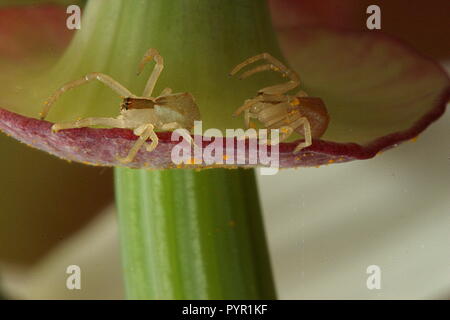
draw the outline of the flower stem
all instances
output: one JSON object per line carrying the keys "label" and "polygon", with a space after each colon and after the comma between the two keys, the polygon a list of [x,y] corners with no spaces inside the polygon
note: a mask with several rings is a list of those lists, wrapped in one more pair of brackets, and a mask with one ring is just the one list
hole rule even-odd
{"label": "flower stem", "polygon": [[127,297],[134,299],[274,299],[275,295],[260,209],[253,170],[238,170],[214,169],[197,172],[190,170],[178,170],[148,171],[116,168],[116,188]]}
{"label": "flower stem", "polygon": [[[146,171],[116,168],[116,189],[127,293],[129,298],[176,299],[267,299],[275,297],[253,171],[213,169],[202,172],[187,170]],[[173,88],[174,92],[188,92],[193,95],[200,109],[203,127],[221,129],[242,127],[243,121],[230,115],[252,93],[269,84],[270,74],[255,76],[250,82],[228,77],[231,68],[246,58],[262,52],[269,52],[280,57],[266,2],[259,0],[220,1],[202,0],[154,0],[150,1],[124,0],[103,1],[89,1],[83,12],[81,30],[77,32],[65,54],[43,80],[43,87],[35,91],[35,101],[44,101],[46,96],[37,94],[51,92],[63,83],[79,78],[90,72],[104,72],[124,85],[135,94],[140,95],[152,69],[148,66],[140,76],[136,76],[138,62],[149,48],[157,48],[164,58],[164,71],[158,80],[154,95],[158,95],[165,87]],[[100,84],[96,83],[85,88],[68,92],[57,102],[61,105],[53,109],[48,119],[57,122],[89,117],[117,117],[120,98]]]}

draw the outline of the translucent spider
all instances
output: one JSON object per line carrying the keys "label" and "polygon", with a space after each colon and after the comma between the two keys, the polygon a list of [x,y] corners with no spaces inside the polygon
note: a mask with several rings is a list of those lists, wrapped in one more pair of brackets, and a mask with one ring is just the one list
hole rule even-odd
{"label": "translucent spider", "polygon": [[248,65],[260,60],[267,60],[267,64],[260,65],[243,73],[239,78],[244,79],[258,72],[272,70],[280,73],[285,77],[289,78],[289,81],[261,89],[255,98],[246,100],[244,104],[233,113],[234,117],[244,112],[245,125],[248,129],[251,125],[251,118],[255,118],[263,124],[267,129],[280,129],[280,142],[287,139],[294,132],[304,135],[305,140],[297,145],[293,152],[296,153],[312,144],[312,138],[316,138],[322,136],[328,127],[329,117],[326,107],[321,98],[310,97],[302,90],[294,96],[285,94],[301,85],[298,74],[294,71],[289,69],[283,64],[268,53],[263,53],[247,59],[233,68],[230,75],[234,75]]}
{"label": "translucent spider", "polygon": [[[110,127],[132,129],[135,135],[139,137],[125,158],[117,158],[123,163],[128,163],[132,161],[140,149],[144,145],[148,152],[154,151],[158,144],[158,138],[154,130],[174,130],[180,128],[191,130],[195,120],[200,120],[200,113],[198,107],[190,93],[172,93],[172,89],[168,88],[164,89],[158,97],[151,96],[156,83],[164,67],[163,59],[156,49],[151,48],[145,54],[139,66],[138,75],[142,70],[147,62],[154,60],[156,64],[147,82],[142,96],[136,96],[118,82],[109,76],[101,73],[90,73],[80,79],[67,83],[46,100],[44,109],[40,114],[40,119],[45,119],[52,105],[64,92],[94,80],[98,80],[120,95],[122,99],[120,114],[115,118],[86,118],[75,121],[56,123],[51,127],[55,133],[60,130],[93,126],[105,126]],[[192,142],[191,136],[186,135],[185,140]],[[145,143],[150,138],[151,144]]]}

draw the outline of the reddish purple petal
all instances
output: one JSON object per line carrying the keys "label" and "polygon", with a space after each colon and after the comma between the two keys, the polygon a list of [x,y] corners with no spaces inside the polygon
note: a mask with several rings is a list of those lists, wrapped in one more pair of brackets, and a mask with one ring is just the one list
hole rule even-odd
{"label": "reddish purple petal", "polygon": [[273,23],[276,29],[282,29],[288,27],[310,26],[335,27],[345,28],[357,31],[367,31],[366,22],[368,16],[365,11],[369,5],[377,5],[381,8],[382,18],[382,31],[388,34],[396,36],[412,45],[417,50],[435,58],[446,59],[450,58],[450,41],[446,41],[449,31],[448,12],[450,12],[450,0],[435,0],[428,2],[421,0],[398,0],[392,1],[376,0],[269,0]]}
{"label": "reddish purple petal", "polygon": [[68,44],[73,33],[65,27],[67,17],[63,8],[52,6],[34,6],[32,7],[22,7],[2,8],[0,11],[0,59],[8,59],[13,63],[22,62],[30,58],[36,59],[36,55],[54,55],[63,50]]}
{"label": "reddish purple petal", "polygon": [[[392,39],[377,33],[353,33],[316,29],[302,29],[290,28],[281,35],[281,43],[291,66],[300,74],[305,89],[311,94],[323,98],[331,115],[330,125],[322,140],[315,140],[312,146],[295,155],[292,152],[298,142],[280,144],[280,167],[312,166],[370,158],[382,150],[392,147],[403,141],[414,138],[443,113],[450,93],[448,76],[435,62],[423,57]],[[0,113],[0,129],[20,141],[65,159],[96,165],[114,166],[123,164],[117,161],[117,156],[125,156],[136,139],[131,130],[84,128],[51,133],[51,123],[25,117],[1,108]],[[161,142],[153,152],[141,151],[129,167],[140,168],[162,168],[177,167],[171,160],[171,149],[177,142],[170,141],[171,133],[158,133]],[[205,165],[189,165],[189,167],[205,167]],[[210,143],[204,142],[203,148]]]}
{"label": "reddish purple petal", "polygon": [[269,0],[270,7],[273,23],[276,29],[288,27],[295,27],[301,25],[315,25],[335,27],[340,26],[354,26],[356,22],[360,23],[360,19],[364,18],[363,4],[361,0],[277,0]]}
{"label": "reddish purple petal", "polygon": [[311,95],[321,97],[327,105],[331,120],[328,130],[322,139],[338,142],[352,142],[361,145],[364,154],[371,155],[387,147],[415,137],[431,123],[443,114],[449,97],[449,77],[442,67],[432,60],[420,55],[394,38],[389,37],[380,32],[355,32],[317,28],[299,28],[286,28],[279,34],[282,48],[292,68],[299,73],[304,88]]}
{"label": "reddish purple petal", "polygon": [[[116,166],[124,166],[117,159],[118,154],[124,158],[137,138],[130,130],[118,129],[102,129],[86,128],[66,130],[55,133],[51,132],[52,123],[22,116],[0,108],[0,130],[29,145],[65,159],[93,165]],[[335,162],[343,162],[359,158],[368,158],[374,154],[364,154],[359,146],[352,144],[337,144],[329,142],[317,141],[308,151],[295,156],[291,153],[296,144],[288,143],[280,144],[280,167],[307,166],[313,166]],[[171,150],[178,142],[171,141],[171,132],[157,133],[160,140],[156,149],[151,153],[141,150],[133,162],[127,166],[135,168],[151,168],[155,169],[177,167],[171,160]],[[228,150],[223,154],[236,154],[235,148],[234,151]],[[186,167],[204,167],[204,165],[186,165]],[[203,148],[207,146],[210,142],[203,142]],[[238,146],[236,140],[234,145]],[[225,146],[225,141],[221,140]]]}

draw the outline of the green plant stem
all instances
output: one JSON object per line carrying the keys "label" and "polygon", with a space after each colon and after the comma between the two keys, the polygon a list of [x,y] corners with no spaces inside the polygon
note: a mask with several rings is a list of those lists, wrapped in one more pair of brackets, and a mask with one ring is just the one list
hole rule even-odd
{"label": "green plant stem", "polygon": [[212,169],[199,172],[191,170],[179,170],[147,171],[116,168],[116,188],[126,287],[128,298],[137,299],[274,299],[275,295],[256,186],[253,170],[243,170]]}
{"label": "green plant stem", "polygon": [[[213,169],[202,172],[179,170],[154,172],[116,168],[116,187],[127,294],[129,298],[174,299],[248,299],[275,298],[253,171]],[[152,68],[146,68],[140,76],[136,76],[138,62],[149,48],[157,48],[164,57],[165,67],[155,89],[155,96],[166,87],[171,87],[176,92],[190,92],[195,98],[201,112],[204,130],[211,128],[221,129],[242,127],[243,121],[230,115],[250,94],[271,83],[269,73],[253,77],[252,81],[242,81],[227,76],[231,68],[246,58],[262,52],[269,52],[280,57],[266,2],[261,0],[154,0],[150,1],[126,0],[88,1],[83,13],[82,28],[76,34],[66,52],[53,69],[44,75],[39,88],[33,88],[28,110],[34,115],[40,110],[34,109],[53,91],[63,83],[77,79],[90,72],[103,72],[122,83],[133,93],[141,94]],[[102,84],[94,83],[82,89],[73,90],[64,94],[52,110],[48,120],[59,122],[88,117],[116,117],[120,99]]]}

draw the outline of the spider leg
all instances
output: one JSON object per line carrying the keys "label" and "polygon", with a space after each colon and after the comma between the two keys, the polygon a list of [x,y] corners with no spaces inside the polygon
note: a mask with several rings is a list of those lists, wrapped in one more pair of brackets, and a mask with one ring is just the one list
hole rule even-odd
{"label": "spider leg", "polygon": [[129,128],[126,121],[118,119],[112,118],[86,118],[78,120],[69,122],[55,123],[52,127],[52,132],[57,132],[61,130],[86,127],[98,125],[119,128]]}
{"label": "spider leg", "polygon": [[297,73],[283,66],[285,68],[283,69],[282,69],[278,66],[272,63],[268,63],[270,64],[266,64],[258,66],[243,73],[239,78],[240,79],[244,79],[256,73],[270,70],[281,73],[284,77],[288,77],[292,82],[296,82],[299,83],[299,77]]}
{"label": "spider leg", "polygon": [[268,127],[272,126],[274,127],[281,127],[279,126],[273,126],[273,125],[278,123],[280,122],[284,122],[283,120],[287,119],[286,118],[286,114],[284,113],[280,114],[282,115],[276,116],[265,122],[265,126]]}
{"label": "spider leg", "polygon": [[249,128],[251,123],[250,119],[251,119],[250,111],[247,108],[244,112],[244,117],[245,127],[248,129]]}
{"label": "spider leg", "polygon": [[307,97],[309,96],[305,91],[301,90],[296,94],[296,97]]}
{"label": "spider leg", "polygon": [[251,128],[255,129],[256,127],[255,123],[250,120],[253,118],[257,119],[258,117],[258,116],[250,112],[248,109],[244,111],[244,118],[245,128],[247,129]]}
{"label": "spider leg", "polygon": [[301,82],[296,80],[292,80],[285,83],[280,84],[267,87],[264,88],[259,90],[259,93],[271,95],[281,95],[299,86]]}
{"label": "spider leg", "polygon": [[298,144],[295,148],[293,152],[294,154],[311,145],[312,145],[312,140],[310,124],[307,118],[306,117],[302,117],[292,123],[291,125],[293,129],[294,130],[300,126],[303,125],[305,141],[301,143]]}
{"label": "spider leg", "polygon": [[[289,113],[287,116],[285,113],[283,117],[280,116],[265,122],[267,128],[272,129],[279,128],[281,132],[281,136],[279,142],[286,140],[299,126],[303,124],[305,118],[299,113],[297,112],[293,114]],[[309,120],[307,124],[309,127]],[[307,135],[305,132],[305,138]]]}
{"label": "spider leg", "polygon": [[290,126],[284,126],[280,128],[281,134],[281,138],[280,136],[279,142],[281,142],[285,140],[291,136],[295,129]]}
{"label": "spider leg", "polygon": [[278,103],[285,102],[289,102],[291,98],[291,97],[286,95],[270,94],[260,94],[264,102],[280,102]]}
{"label": "spider leg", "polygon": [[288,113],[288,107],[291,106],[287,103],[278,103],[276,104],[264,104],[264,108],[261,108],[258,115],[258,119],[267,127],[271,125],[273,123],[279,121],[284,118],[288,118],[289,114]]}
{"label": "spider leg", "polygon": [[260,96],[257,97],[252,99],[250,99],[245,101],[244,105],[243,105],[236,110],[233,114],[233,116],[238,116],[244,111],[250,108],[255,104],[262,101],[264,99]]}
{"label": "spider leg", "polygon": [[146,146],[146,150],[149,152],[153,151],[157,147],[159,140],[157,136],[154,131],[154,126],[151,124],[146,124],[139,127],[134,130],[135,135],[138,135],[139,137],[135,143],[129,151],[127,157],[123,158],[118,157],[117,159],[124,164],[129,163],[133,160],[140,149],[145,143],[145,141],[150,137],[152,141],[150,145]]}
{"label": "spider leg", "polygon": [[[184,129],[181,124],[180,124],[177,122],[171,122],[169,123],[164,124],[161,126],[161,130],[170,130],[172,131],[178,129]],[[199,147],[195,143],[191,135],[186,133],[182,131],[181,131],[179,132],[178,132],[184,139],[190,143],[190,145],[193,145]]]}
{"label": "spider leg", "polygon": [[143,97],[151,97],[153,90],[160,75],[164,67],[164,62],[163,58],[156,49],[150,48],[145,54],[141,61],[139,65],[139,69],[138,74],[142,71],[148,61],[154,60],[156,64],[148,80],[143,93]]}
{"label": "spider leg", "polygon": [[233,75],[237,73],[246,66],[255,62],[259,60],[266,60],[277,67],[282,70],[286,70],[288,68],[278,60],[269,54],[267,53],[263,53],[256,55],[245,60],[239,64],[234,67],[230,73],[230,75]]}
{"label": "spider leg", "polygon": [[183,128],[182,127],[178,122],[174,121],[175,122],[166,123],[161,126],[161,130],[166,130],[171,131],[179,128]]}
{"label": "spider leg", "polygon": [[160,97],[163,96],[170,95],[172,93],[172,89],[170,88],[166,88],[160,93]]}
{"label": "spider leg", "polygon": [[281,70],[276,66],[272,64],[264,64],[266,65],[261,65],[254,68],[243,73],[241,74],[243,75],[239,76],[239,79],[244,79],[256,73],[271,70],[277,72]]}
{"label": "spider leg", "polygon": [[[278,129],[280,133],[280,135],[277,143],[280,143],[288,138],[294,131],[294,129],[290,126],[283,126]],[[272,139],[268,139],[267,141],[267,145],[271,145],[273,144]]]}
{"label": "spider leg", "polygon": [[243,73],[240,79],[243,79],[254,74],[258,72],[264,71],[271,70],[282,73],[282,75],[291,79],[287,83],[271,86],[264,88],[259,91],[260,93],[269,94],[283,94],[297,87],[300,83],[300,79],[297,73],[293,70],[289,69],[282,63],[271,55],[267,53],[263,53],[250,58],[249,58],[236,66],[231,72],[230,75],[233,75],[240,71],[241,69],[250,64],[263,59],[270,63],[264,65],[258,66],[250,70]]}
{"label": "spider leg", "polygon": [[51,96],[44,102],[45,106],[43,110],[40,114],[40,119],[43,120],[48,114],[53,103],[65,92],[69,90],[94,80],[98,80],[110,88],[122,97],[135,97],[128,89],[123,86],[118,82],[109,76],[101,73],[89,73],[82,78],[68,83],[63,86],[59,89]]}
{"label": "spider leg", "polygon": [[269,118],[264,119],[264,123],[266,127],[271,128],[279,128],[283,126],[289,126],[295,121],[302,117],[302,114],[297,109],[291,110],[289,109],[292,107],[290,103],[285,103],[278,105],[281,106],[279,107],[284,106],[284,108],[279,110],[281,111],[277,113],[272,113]]}

